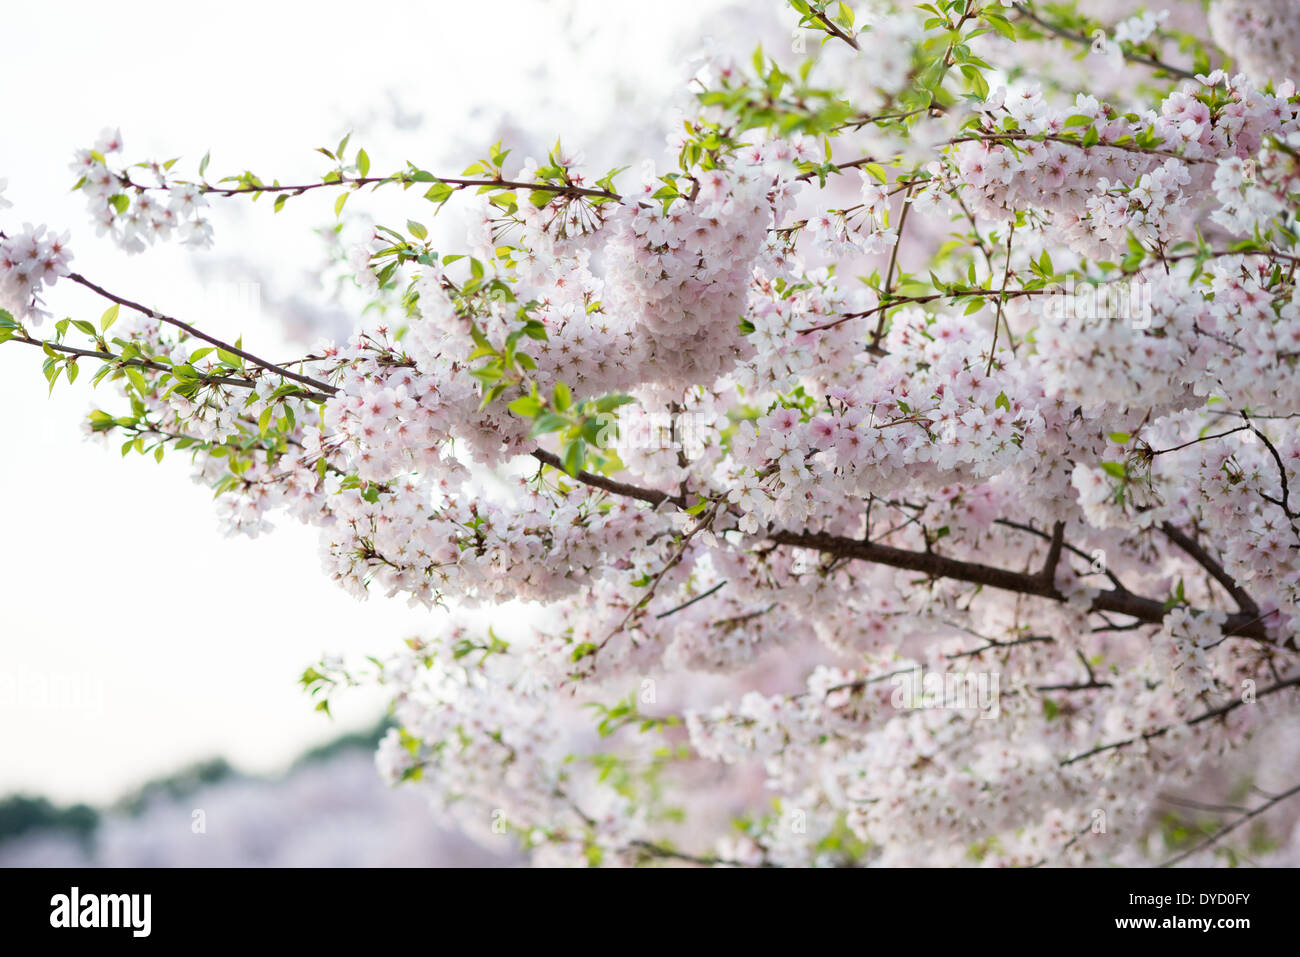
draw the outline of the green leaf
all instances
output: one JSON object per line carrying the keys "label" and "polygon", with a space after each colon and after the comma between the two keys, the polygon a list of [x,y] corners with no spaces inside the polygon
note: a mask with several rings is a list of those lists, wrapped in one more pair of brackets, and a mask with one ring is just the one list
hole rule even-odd
{"label": "green leaf", "polygon": [[609,413],[622,406],[635,401],[631,396],[616,394],[601,396],[595,402],[595,408],[598,413]]}
{"label": "green leaf", "polygon": [[455,191],[453,187],[442,181],[437,181],[424,193],[424,198],[432,202],[440,204],[445,203]]}
{"label": "green leaf", "polygon": [[581,439],[575,439],[565,448],[563,459],[564,469],[570,476],[575,477],[582,471],[586,461],[586,442]]}
{"label": "green leaf", "polygon": [[862,169],[883,184],[888,182],[888,175],[885,168],[881,164],[874,162],[870,162],[863,165]]}
{"label": "green leaf", "polygon": [[142,396],[148,395],[150,391],[148,383],[138,369],[133,367],[127,367],[126,372],[127,377],[138,393]]}
{"label": "green leaf", "polygon": [[521,397],[515,400],[508,405],[509,410],[519,416],[531,419],[536,417],[540,412],[542,408],[541,402],[537,397],[529,395]]}
{"label": "green leaf", "polygon": [[568,419],[554,413],[545,413],[535,420],[531,433],[535,437],[565,428],[569,425]]}
{"label": "green leaf", "polygon": [[1016,29],[1010,22],[1001,16],[985,11],[982,16],[984,21],[1005,38],[1014,42],[1017,38]]}

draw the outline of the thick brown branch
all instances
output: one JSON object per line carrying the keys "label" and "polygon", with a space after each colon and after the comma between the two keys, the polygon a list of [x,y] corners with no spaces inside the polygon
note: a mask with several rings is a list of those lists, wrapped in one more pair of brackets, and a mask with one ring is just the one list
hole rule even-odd
{"label": "thick brown branch", "polygon": [[[833,556],[869,562],[920,573],[935,579],[951,579],[1064,603],[1066,597],[1040,573],[1019,572],[948,557],[932,552],[913,552],[891,546],[821,532],[778,530],[769,533],[766,538],[779,545],[807,548]],[[1146,624],[1160,624],[1168,612],[1164,602],[1140,596],[1118,587],[1099,593],[1092,601],[1090,611],[1120,614]],[[684,497],[641,487],[583,471],[575,477],[584,484],[614,494],[639,500],[657,507],[667,501],[686,508]],[[1239,613],[1227,617],[1223,627],[1226,635],[1272,642],[1262,616]],[[553,453],[537,450],[531,453],[539,462],[563,470],[562,462]],[[1062,538],[1060,549],[1066,548]]]}
{"label": "thick brown branch", "polygon": [[1056,570],[1060,560],[1063,548],[1065,523],[1057,520],[1054,524],[1048,552],[1040,577],[1048,584],[1054,585]]}
{"label": "thick brown branch", "polygon": [[1221,584],[1237,604],[1240,611],[1251,616],[1259,615],[1259,606],[1250,596],[1200,544],[1182,532],[1169,522],[1164,522],[1160,527],[1162,532],[1183,551],[1192,558],[1217,581]]}
{"label": "thick brown branch", "polygon": [[[931,552],[915,552],[818,532],[776,531],[767,536],[778,544],[809,548],[826,553],[917,572],[936,579],[951,579],[1060,602],[1067,600],[1051,582],[1046,582],[1040,574],[1014,571],[948,557]],[[1167,613],[1164,602],[1113,589],[1099,593],[1092,601],[1091,611],[1121,614],[1149,624],[1160,624]],[[1256,616],[1238,614],[1229,616],[1225,625],[1225,633],[1270,642],[1264,622]]]}
{"label": "thick brown branch", "polygon": [[[996,519],[995,524],[1037,536],[1050,541],[1050,535],[1044,531],[1029,525],[1006,519]],[[1063,542],[1063,549],[1091,564],[1094,560],[1094,556],[1073,545]],[[1115,574],[1108,569],[1103,569],[1099,573],[1104,574],[1112,583],[1118,591],[1125,592],[1129,591]]]}
{"label": "thick brown branch", "polygon": [[[579,471],[575,479],[586,485],[620,496],[636,499],[657,507],[668,501],[683,508],[687,507],[683,496],[670,494],[659,490],[647,489],[585,471]],[[561,460],[553,454],[539,449],[530,453],[536,460],[564,472],[564,466]]]}

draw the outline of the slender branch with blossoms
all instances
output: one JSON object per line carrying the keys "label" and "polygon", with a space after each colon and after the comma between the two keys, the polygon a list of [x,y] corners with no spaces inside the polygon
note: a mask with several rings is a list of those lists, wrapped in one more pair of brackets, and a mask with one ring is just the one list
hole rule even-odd
{"label": "slender branch with blossoms", "polygon": [[[1215,854],[1243,823],[1285,813],[1294,789],[1223,822],[1204,848],[1158,847],[1165,794],[1227,769],[1249,777],[1255,738],[1300,709],[1300,290],[1299,286],[1300,98],[1292,81],[1253,68],[1248,41],[1219,27],[1252,16],[1231,0],[1217,0],[1200,36],[1145,13],[1106,24],[1068,5],[957,0],[859,5],[789,0],[794,50],[712,60],[690,83],[692,111],[670,138],[666,167],[590,173],[564,148],[521,162],[501,143],[454,177],[407,163],[383,174],[348,140],[321,150],[329,168],[280,180],[244,171],[209,182],[206,156],[187,179],[180,161],[129,163],[116,130],[76,156],[73,170],[97,228],[131,253],[161,242],[212,243],[212,206],[272,196],[272,211],[311,191],[335,194],[334,213],[396,186],[412,212],[401,229],[377,223],[348,259],[360,289],[387,309],[348,339],[282,364],[70,268],[69,236],[30,226],[0,237],[0,339],[43,350],[48,388],[92,362],[119,398],[88,418],[93,435],[120,437],[122,454],[188,452],[230,532],[258,535],[279,512],[319,529],[324,572],[358,598],[376,591],[431,608],[430,633],[359,670],[331,660],[307,669],[302,683],[325,711],[333,695],[361,681],[387,686],[398,723],[376,757],[386,779],[421,787],[484,839],[509,832],[541,862],[588,864],[1131,864]],[[1098,53],[1143,77],[1081,86],[1051,72],[1051,44],[1087,44],[1099,29]],[[60,278],[105,300],[103,316],[51,321]],[[470,210],[471,230],[447,247],[421,221],[454,202]],[[464,622],[459,611],[522,602],[490,629]]]}

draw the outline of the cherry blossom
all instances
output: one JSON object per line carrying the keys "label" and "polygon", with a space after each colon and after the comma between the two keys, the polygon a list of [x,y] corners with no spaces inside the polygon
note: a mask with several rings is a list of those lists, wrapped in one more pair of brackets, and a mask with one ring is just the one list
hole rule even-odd
{"label": "cherry blossom", "polygon": [[[714,56],[692,80],[693,108],[639,171],[590,172],[574,150],[520,159],[499,143],[457,177],[407,164],[387,172],[345,139],[320,178],[207,177],[174,163],[117,167],[122,138],[113,130],[73,163],[96,225],[133,252],[172,237],[205,245],[211,204],[267,195],[277,207],[318,189],[361,204],[363,186],[403,193],[418,210],[463,205],[468,229],[448,247],[413,214],[403,230],[377,222],[344,256],[368,309],[350,337],[278,364],[69,271],[64,241],[35,226],[4,240],[0,277],[9,338],[45,349],[50,384],[92,358],[125,401],[91,414],[91,433],[156,457],[186,450],[231,533],[261,535],[282,515],[318,529],[323,571],[351,594],[400,596],[431,611],[430,633],[360,668],[332,661],[309,668],[302,683],[320,699],[363,680],[389,688],[398,723],[375,757],[384,779],[427,789],[436,807],[482,834],[510,833],[543,864],[1139,864],[1175,852],[1158,844],[1162,795],[1215,779],[1297,706],[1300,599],[1300,384],[1300,297],[1295,277],[1300,97],[1291,81],[1215,69],[1166,45],[1165,18],[1145,13],[1112,25],[1115,57],[1149,81],[1139,89],[1043,81],[1043,50],[1081,35],[1046,9],[939,1],[934,17],[874,4],[861,15],[793,0],[797,47],[788,55]],[[32,336],[46,288],[62,277],[109,300],[111,314]],[[667,441],[638,439],[638,416],[663,416]],[[1221,1],[1210,21],[1255,16]],[[1267,58],[1258,30],[1240,41]]]}

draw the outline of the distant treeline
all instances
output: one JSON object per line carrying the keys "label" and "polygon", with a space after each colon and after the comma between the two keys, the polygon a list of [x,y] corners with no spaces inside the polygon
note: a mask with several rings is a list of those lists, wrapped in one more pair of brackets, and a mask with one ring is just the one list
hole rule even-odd
{"label": "distant treeline", "polygon": [[[192,794],[200,789],[228,779],[250,777],[237,772],[223,757],[196,763],[170,775],[151,780],[107,808],[99,809],[83,803],[59,807],[44,797],[16,794],[0,799],[0,845],[30,832],[55,830],[69,833],[84,841],[91,839],[105,813],[136,816],[157,799],[176,800]],[[357,749],[375,749],[391,723],[386,717],[369,731],[348,733],[304,753],[294,761],[285,774],[304,766],[329,760],[341,752]]]}

